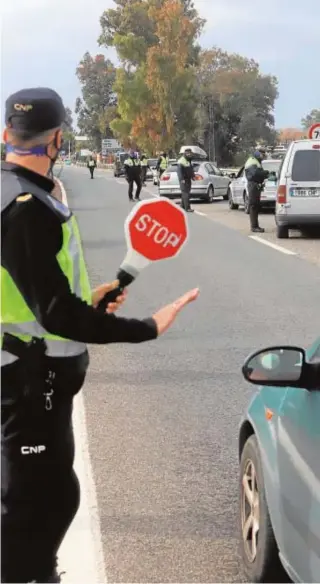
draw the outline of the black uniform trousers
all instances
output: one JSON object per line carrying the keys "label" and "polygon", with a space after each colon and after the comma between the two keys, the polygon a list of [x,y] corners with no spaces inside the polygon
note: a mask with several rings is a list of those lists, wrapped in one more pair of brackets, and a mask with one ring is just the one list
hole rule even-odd
{"label": "black uniform trousers", "polygon": [[128,192],[129,200],[133,200],[133,193],[134,183],[135,183],[137,188],[136,189],[135,198],[138,199],[140,195],[142,188],[142,183],[140,175],[135,177],[131,177],[127,179],[129,187]]}
{"label": "black uniform trousers", "polygon": [[94,166],[90,166],[89,169],[91,177],[92,180],[93,178],[95,168]]}
{"label": "black uniform trousers", "polygon": [[181,196],[181,204],[184,210],[186,210],[186,211],[190,209],[190,194],[192,186],[192,182],[191,179],[187,178],[182,182],[180,182]]}
{"label": "black uniform trousers", "polygon": [[251,229],[255,229],[259,227],[259,218],[258,220],[259,215],[261,196],[261,192],[262,186],[252,181],[248,181],[249,208],[250,222]]}
{"label": "black uniform trousers", "polygon": [[[80,492],[78,480],[73,469],[74,457],[74,440],[72,424],[73,398],[83,384],[85,372],[73,374],[72,359],[68,358],[68,366],[59,364],[63,359],[51,359],[50,369],[56,376],[52,385],[54,392],[51,398],[52,410],[45,410],[45,398],[41,391],[26,392],[26,378],[21,366],[14,363],[2,368],[2,463],[1,575],[3,583],[23,583],[35,580],[42,582],[47,581],[54,570],[58,549],[78,509],[80,501]],[[59,367],[53,367],[55,361]]]}

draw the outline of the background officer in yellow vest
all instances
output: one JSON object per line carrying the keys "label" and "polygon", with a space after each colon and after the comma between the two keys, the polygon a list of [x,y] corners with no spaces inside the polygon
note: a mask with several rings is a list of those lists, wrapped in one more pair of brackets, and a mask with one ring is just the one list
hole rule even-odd
{"label": "background officer in yellow vest", "polygon": [[73,398],[83,385],[89,361],[86,343],[105,344],[115,342],[137,343],[154,339],[168,329],[181,309],[198,296],[198,290],[191,291],[145,320],[120,318],[112,314],[124,301],[124,294],[102,312],[95,308],[107,291],[115,288],[119,282],[103,285],[91,291],[76,220],[71,211],[51,195],[55,184],[47,177],[58,156],[61,145],[61,125],[65,118],[65,110],[60,97],[49,88],[23,90],[9,97],[6,103],[6,128],[3,136],[7,151],[6,160],[2,165],[1,179],[2,183],[1,332],[2,388],[2,470],[1,573],[3,582],[60,582],[56,564],[58,549],[79,507],[79,483],[73,469],[74,455],[74,441],[71,418]]}
{"label": "background officer in yellow vest", "polygon": [[169,159],[166,152],[164,151],[163,151],[158,159],[156,168],[159,174],[160,179],[162,175],[165,172],[168,167],[169,163]]}
{"label": "background officer in yellow vest", "polygon": [[146,186],[146,181],[147,169],[151,170],[149,164],[148,160],[145,155],[146,154],[142,154],[140,158],[141,172],[141,178],[143,186]]}
{"label": "background officer in yellow vest", "polygon": [[266,151],[262,146],[254,152],[254,155],[249,157],[245,164],[245,173],[248,183],[249,209],[251,231],[255,233],[263,233],[264,229],[259,226],[259,214],[261,195],[263,188],[263,183],[269,175],[269,171],[264,170],[262,166],[262,162],[265,157]]}
{"label": "background officer in yellow vest", "polygon": [[[129,186],[128,191],[128,196],[130,201],[134,200],[139,201],[142,187],[141,172],[141,167],[140,160],[138,160],[136,153],[131,149],[129,152],[128,156],[124,162],[125,175]],[[134,182],[136,185],[136,192],[134,197],[133,194]]]}
{"label": "background officer in yellow vest", "polygon": [[192,181],[195,177],[194,169],[192,163],[192,149],[186,149],[184,153],[179,157],[177,165],[177,172],[179,180],[181,192],[181,205],[183,209],[187,212],[193,212],[193,210],[190,206],[190,194],[192,185]]}

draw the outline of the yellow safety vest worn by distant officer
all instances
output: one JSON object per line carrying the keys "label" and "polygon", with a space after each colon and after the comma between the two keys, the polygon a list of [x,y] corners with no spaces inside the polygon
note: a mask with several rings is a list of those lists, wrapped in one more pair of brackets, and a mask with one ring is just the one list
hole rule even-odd
{"label": "yellow safety vest worn by distant officer", "polygon": [[146,159],[144,159],[140,161],[141,165],[141,166],[146,167],[148,166],[148,160]]}
{"label": "yellow safety vest worn by distant officer", "polygon": [[124,161],[124,165],[130,166],[132,167],[136,166],[140,166],[140,161],[135,159],[128,158]]}
{"label": "yellow safety vest worn by distant officer", "polygon": [[[62,247],[57,256],[57,260],[63,273],[67,277],[71,291],[87,303],[91,305],[91,289],[83,254],[79,231],[76,219],[68,208],[46,192],[41,190],[25,179],[18,178],[17,183],[30,183],[21,185],[5,184],[2,189],[2,211],[12,202],[17,198],[17,194],[8,196],[8,187],[13,190],[15,186],[22,192],[26,192],[27,185],[34,196],[40,200],[57,215],[61,223],[63,239]],[[19,290],[5,268],[1,267],[1,335],[6,332],[16,336],[23,341],[29,342],[33,336],[44,339],[46,343],[46,355],[52,357],[69,357],[79,355],[85,352],[87,348],[85,344],[60,337],[50,333],[43,328],[29,308]],[[2,365],[6,365],[18,359],[6,351],[2,350]],[[4,173],[10,175],[10,182],[17,177],[11,173]]]}
{"label": "yellow safety vest worn by distant officer", "polygon": [[257,167],[262,169],[263,168],[261,162],[256,158],[252,156],[250,157],[249,157],[245,164],[245,170],[250,167],[253,166],[257,166]]}
{"label": "yellow safety vest worn by distant officer", "polygon": [[161,156],[160,169],[162,170],[166,170],[168,166],[169,162],[169,159],[167,157]]}

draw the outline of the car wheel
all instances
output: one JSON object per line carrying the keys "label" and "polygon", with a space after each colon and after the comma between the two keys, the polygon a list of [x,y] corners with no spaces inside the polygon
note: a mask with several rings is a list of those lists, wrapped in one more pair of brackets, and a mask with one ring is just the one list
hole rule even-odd
{"label": "car wheel", "polygon": [[261,459],[258,443],[255,435],[251,435],[243,447],[240,464],[240,536],[240,550],[246,575],[249,581],[254,583],[291,582],[281,563],[277,546],[274,535],[266,500]]}
{"label": "car wheel", "polygon": [[213,202],[214,196],[214,189],[212,185],[210,185],[208,190],[206,198],[206,202],[210,204]]}
{"label": "car wheel", "polygon": [[248,195],[245,191],[244,193],[244,197],[243,195],[244,201],[244,212],[247,214],[249,214],[249,200]]}
{"label": "car wheel", "polygon": [[276,232],[277,238],[281,239],[285,239],[289,238],[289,228],[285,225],[277,225],[276,228]]}
{"label": "car wheel", "polygon": [[228,198],[229,206],[230,210],[237,210],[239,207],[239,205],[233,202],[232,193],[230,186],[228,189]]}
{"label": "car wheel", "polygon": [[229,199],[229,190],[230,186],[228,186],[228,189],[226,194],[224,195],[223,196],[223,200],[228,201]]}

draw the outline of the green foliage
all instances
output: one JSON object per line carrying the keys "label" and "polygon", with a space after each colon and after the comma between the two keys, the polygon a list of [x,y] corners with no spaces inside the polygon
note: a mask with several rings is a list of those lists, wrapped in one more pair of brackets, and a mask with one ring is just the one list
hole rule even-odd
{"label": "green foliage", "polygon": [[307,130],[308,129],[314,124],[316,123],[320,123],[320,109],[314,109],[304,118],[301,121],[303,129]]}
{"label": "green foliage", "polygon": [[76,101],[75,111],[78,117],[78,124],[81,134],[87,135],[90,138],[92,147],[100,152],[101,146],[101,140],[110,133],[109,125],[103,128],[103,123],[108,119],[107,112],[109,108],[115,106],[116,100],[113,88],[116,74],[116,69],[110,60],[101,55],[92,57],[88,51],[84,56],[79,65],[76,72],[81,85],[82,99],[78,98]]}

